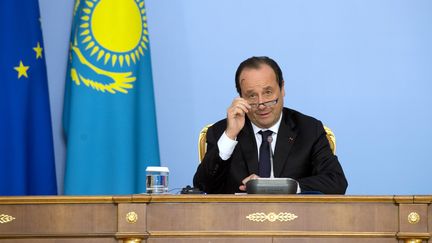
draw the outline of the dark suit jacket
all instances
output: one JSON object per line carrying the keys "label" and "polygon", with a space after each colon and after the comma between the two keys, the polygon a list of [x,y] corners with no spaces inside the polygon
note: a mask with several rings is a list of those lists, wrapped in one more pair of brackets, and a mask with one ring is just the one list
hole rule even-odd
{"label": "dark suit jacket", "polygon": [[[337,158],[331,151],[323,126],[320,121],[291,109],[284,108],[282,118],[277,137],[274,154],[274,177],[292,178],[297,180],[302,191],[319,191],[326,194],[344,194],[348,184],[341,166]],[[252,174],[258,174],[258,155],[256,141],[250,120],[246,118],[245,125],[236,138],[238,142],[230,159],[225,161],[220,158],[217,142],[225,130],[227,123],[226,119],[219,121],[209,128],[207,134],[207,151],[203,160],[200,164],[194,177],[194,186],[208,193],[233,193],[238,192],[243,179]]]}

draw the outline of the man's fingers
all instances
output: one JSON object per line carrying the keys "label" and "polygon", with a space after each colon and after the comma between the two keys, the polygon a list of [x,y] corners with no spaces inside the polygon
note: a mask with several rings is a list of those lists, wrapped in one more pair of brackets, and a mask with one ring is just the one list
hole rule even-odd
{"label": "man's fingers", "polygon": [[251,175],[242,180],[242,185],[239,186],[239,189],[243,191],[246,191],[246,185],[248,181],[252,179],[256,179],[260,177],[255,174],[251,174]]}
{"label": "man's fingers", "polygon": [[252,179],[256,179],[260,177],[255,174],[251,174],[251,175],[245,178],[245,180],[244,178],[242,182],[245,186],[247,182]]}
{"label": "man's fingers", "polygon": [[242,110],[244,113],[248,113],[249,110],[248,106],[251,107],[247,104],[248,105],[241,103],[237,103],[235,107],[238,109]]}
{"label": "man's fingers", "polygon": [[240,105],[236,105],[238,106],[233,107],[233,109],[232,109],[235,116],[240,115],[240,116],[244,116],[248,111],[246,108]]}
{"label": "man's fingers", "polygon": [[239,97],[238,97],[233,100],[233,101],[227,110],[227,119],[228,123],[226,131],[227,136],[232,139],[235,139],[239,132],[243,127],[245,122],[245,114],[249,112],[250,106],[243,98]]}
{"label": "man's fingers", "polygon": [[231,105],[231,107],[237,107],[243,109],[247,114],[247,111],[251,109],[251,107],[248,102],[244,99],[240,97],[238,97],[234,99]]}
{"label": "man's fingers", "polygon": [[235,104],[228,109],[228,113],[232,115],[232,117],[243,116],[249,111],[247,107],[245,105],[241,104]]}

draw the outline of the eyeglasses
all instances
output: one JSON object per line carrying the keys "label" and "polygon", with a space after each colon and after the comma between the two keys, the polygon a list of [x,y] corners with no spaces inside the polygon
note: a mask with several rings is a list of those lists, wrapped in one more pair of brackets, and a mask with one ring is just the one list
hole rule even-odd
{"label": "eyeglasses", "polygon": [[276,104],[277,104],[278,100],[278,97],[277,99],[265,102],[259,103],[254,103],[248,104],[254,109],[255,109],[259,107],[260,105],[264,105],[266,107],[270,107]]}

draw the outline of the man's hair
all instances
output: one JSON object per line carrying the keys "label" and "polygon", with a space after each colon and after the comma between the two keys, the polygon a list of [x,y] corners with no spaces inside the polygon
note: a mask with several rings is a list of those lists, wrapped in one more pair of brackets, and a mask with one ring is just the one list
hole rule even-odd
{"label": "man's hair", "polygon": [[283,75],[281,70],[277,63],[272,59],[266,56],[262,56],[256,57],[255,56],[247,59],[241,63],[237,69],[235,76],[235,82],[237,91],[241,97],[240,76],[240,75],[243,70],[247,68],[255,69],[259,69],[263,64],[266,65],[270,66],[273,70],[276,76],[277,81],[280,88],[282,88],[283,82]]}

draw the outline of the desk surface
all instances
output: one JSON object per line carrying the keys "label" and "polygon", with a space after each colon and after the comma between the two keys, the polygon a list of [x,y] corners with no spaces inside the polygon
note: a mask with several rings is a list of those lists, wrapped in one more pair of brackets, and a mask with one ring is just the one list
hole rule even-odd
{"label": "desk surface", "polygon": [[0,197],[0,242],[133,242],[301,242],[428,242],[432,232],[432,196],[425,195],[413,196],[351,196],[329,195],[141,195],[89,196],[46,196],[24,197]]}

